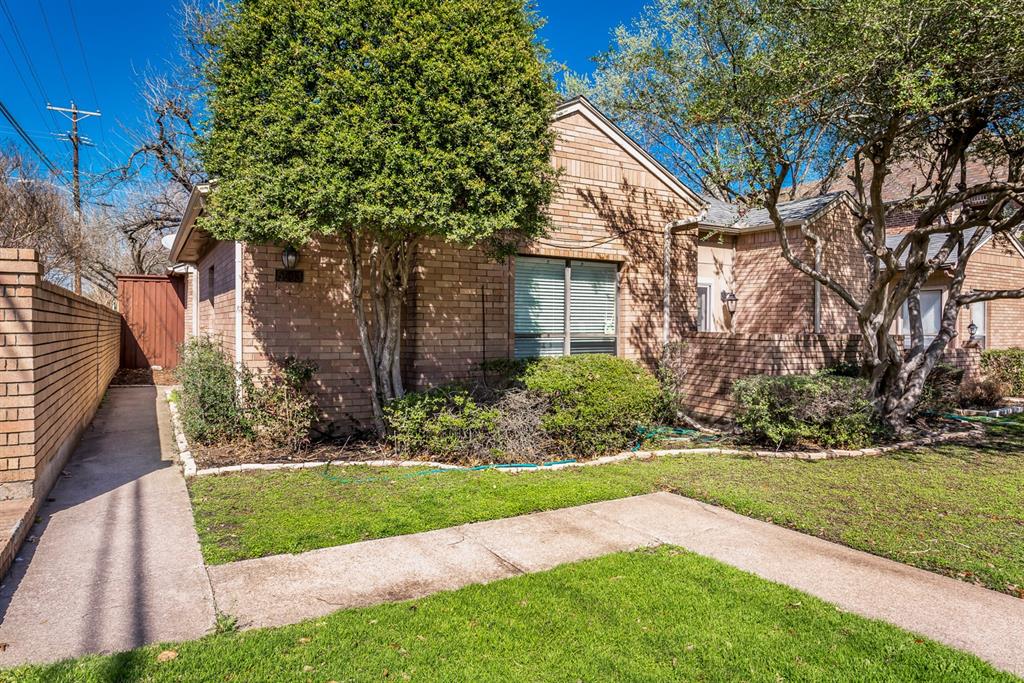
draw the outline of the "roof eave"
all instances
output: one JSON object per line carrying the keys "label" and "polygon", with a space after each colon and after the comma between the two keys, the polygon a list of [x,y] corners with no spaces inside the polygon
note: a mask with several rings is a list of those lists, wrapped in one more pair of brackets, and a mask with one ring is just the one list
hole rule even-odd
{"label": "roof eave", "polygon": [[195,186],[190,194],[176,235],[170,251],[171,261],[175,263],[182,262],[180,258],[182,250],[190,240],[195,230],[195,221],[201,213],[211,189],[211,183],[202,183]]}

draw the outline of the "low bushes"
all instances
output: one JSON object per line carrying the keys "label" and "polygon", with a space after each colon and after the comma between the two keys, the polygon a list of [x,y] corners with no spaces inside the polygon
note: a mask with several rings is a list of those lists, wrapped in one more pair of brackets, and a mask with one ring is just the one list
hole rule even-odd
{"label": "low bushes", "polygon": [[553,439],[564,454],[597,454],[622,449],[634,439],[637,426],[650,425],[662,416],[662,389],[656,378],[649,372],[634,362],[608,355],[578,355],[543,359],[528,365],[522,375],[522,381],[526,389],[545,397],[551,404],[542,421],[543,431]]}
{"label": "low bushes", "polygon": [[183,428],[189,439],[202,444],[208,444],[236,437],[244,421],[238,397],[235,369],[217,344],[205,337],[193,337],[182,346],[180,362],[176,370],[176,376],[183,386],[180,393],[179,414]]}
{"label": "low bushes", "polygon": [[255,441],[265,446],[298,449],[308,443],[310,430],[317,417],[318,407],[306,387],[316,369],[313,364],[289,358],[271,372],[258,377],[247,371],[239,373],[218,345],[206,337],[194,337],[183,344],[179,366],[175,372],[182,386],[178,399],[179,413],[186,436],[195,443],[207,445],[231,441],[241,438]]}
{"label": "low bushes", "polygon": [[412,393],[387,405],[385,412],[389,443],[402,453],[410,455],[428,455],[443,459],[532,462],[556,455],[585,457],[620,450],[636,439],[636,427],[659,421],[663,404],[661,388],[655,376],[632,361],[605,355],[585,355],[488,364],[485,369],[485,386],[448,386],[421,393]]}
{"label": "low bushes", "polygon": [[498,423],[499,411],[480,404],[465,387],[445,386],[421,393],[410,393],[386,405],[384,410],[389,442],[401,453],[407,455],[429,454],[439,458],[466,457],[478,457],[488,452]]}
{"label": "low bushes", "polygon": [[959,407],[962,401],[961,388],[965,371],[950,364],[940,363],[933,368],[926,379],[917,410],[926,413],[930,412],[941,413],[949,412]]}
{"label": "low bushes", "polygon": [[1010,349],[992,349],[983,351],[981,355],[981,367],[987,378],[1002,386],[1004,392],[1014,397],[1024,397],[1024,349],[1018,348]]}
{"label": "low bushes", "polygon": [[879,429],[867,397],[868,385],[865,380],[822,373],[808,375],[754,376],[738,380],[732,390],[737,404],[736,422],[743,436],[749,441],[778,448],[808,445],[853,449],[870,445],[878,435]]}

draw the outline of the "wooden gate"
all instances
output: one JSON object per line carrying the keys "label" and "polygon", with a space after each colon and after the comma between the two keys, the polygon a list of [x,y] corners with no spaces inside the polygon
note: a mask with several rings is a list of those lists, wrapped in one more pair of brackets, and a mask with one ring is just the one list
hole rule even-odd
{"label": "wooden gate", "polygon": [[183,276],[173,275],[117,275],[118,301],[121,317],[121,348],[120,367],[129,369],[159,367],[170,369],[176,367],[179,357],[179,347],[184,339],[185,280]]}

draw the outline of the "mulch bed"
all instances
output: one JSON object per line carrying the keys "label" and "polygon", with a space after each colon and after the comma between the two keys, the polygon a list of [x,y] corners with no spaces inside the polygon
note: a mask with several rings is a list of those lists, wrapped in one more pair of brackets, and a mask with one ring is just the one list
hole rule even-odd
{"label": "mulch bed", "polygon": [[136,369],[122,368],[117,371],[110,383],[113,386],[140,385],[148,385],[167,386],[177,384],[172,370]]}

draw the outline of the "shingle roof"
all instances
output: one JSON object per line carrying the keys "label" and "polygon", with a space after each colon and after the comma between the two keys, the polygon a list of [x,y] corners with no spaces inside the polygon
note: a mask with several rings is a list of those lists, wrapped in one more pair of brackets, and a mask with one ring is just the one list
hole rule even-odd
{"label": "shingle roof", "polygon": [[[926,251],[928,261],[935,258],[948,237],[948,233],[937,233],[929,236],[928,246]],[[894,249],[898,246],[906,233],[900,233],[886,236],[886,246],[890,249]],[[942,265],[954,265],[957,261],[959,254],[958,250],[955,246]],[[963,229],[963,243],[967,245],[973,237],[977,229],[973,228]],[[909,249],[899,256],[899,266],[905,267],[908,255]],[[990,236],[990,228],[982,228],[985,232],[979,245],[987,241]]]}
{"label": "shingle roof", "polygon": [[[711,227],[744,229],[769,227],[773,224],[766,208],[754,208],[744,213],[740,205],[727,202],[706,195],[701,198],[706,204],[706,213],[701,223]],[[842,191],[796,200],[779,204],[777,209],[785,224],[797,223],[812,217],[842,196]]]}

